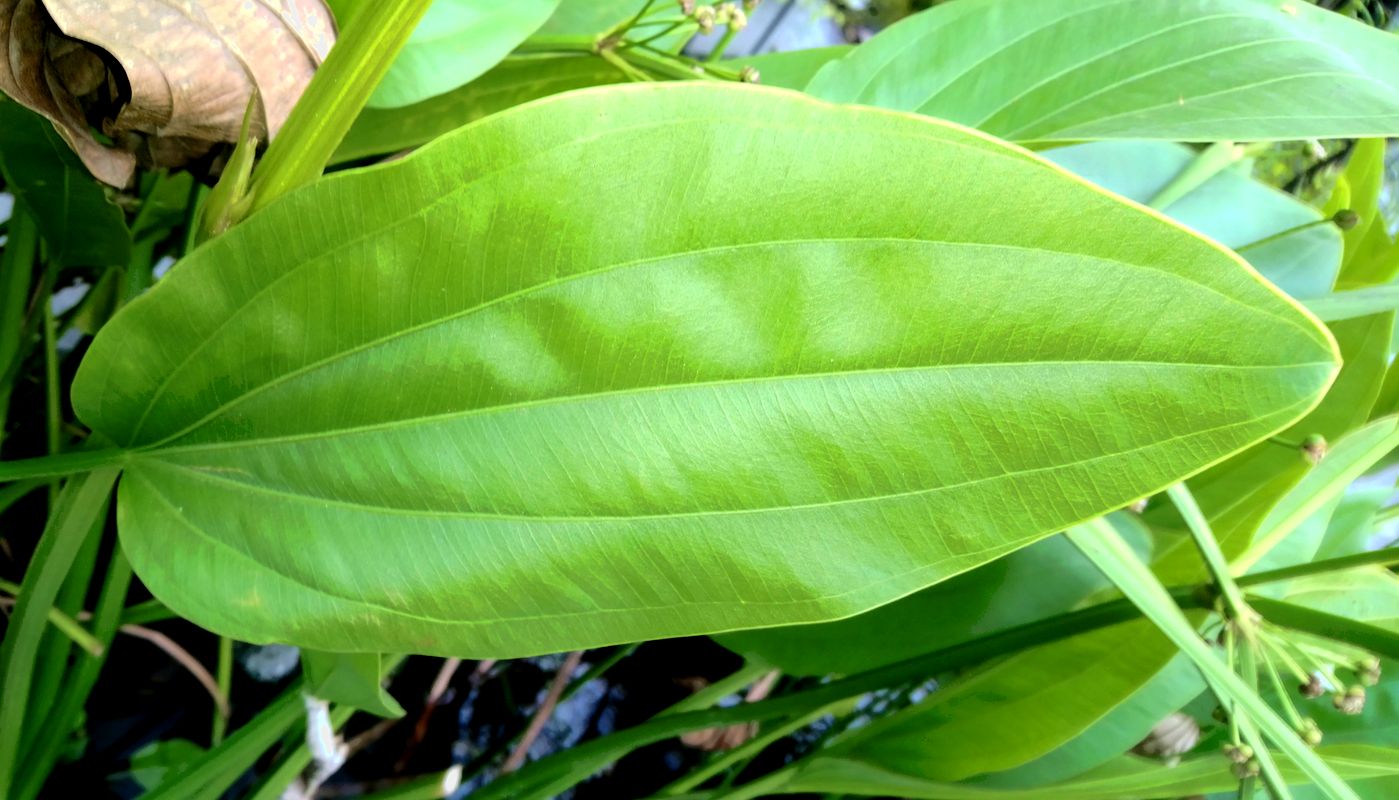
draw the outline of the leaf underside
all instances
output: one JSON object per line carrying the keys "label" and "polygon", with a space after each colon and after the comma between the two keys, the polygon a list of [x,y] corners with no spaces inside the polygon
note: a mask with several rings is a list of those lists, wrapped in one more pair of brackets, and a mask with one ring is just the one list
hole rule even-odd
{"label": "leaf underside", "polygon": [[1029,14],[1023,4],[996,0],[958,0],[905,19],[817,73],[806,91],[825,99],[917,112],[962,123],[1013,141],[1039,142],[1129,138],[1200,141],[1362,137],[1399,133],[1399,90],[1392,77],[1399,72],[1399,42],[1391,35],[1300,0],[1174,0],[1165,3],[1130,0],[1038,0]]}
{"label": "leaf underside", "polygon": [[135,451],[120,488],[119,527],[131,562],[156,596],[201,625],[246,641],[287,641],[319,649],[508,657],[643,639],[832,619],[860,612],[951,576],[1182,478],[1281,428],[1311,407],[1335,372],[1333,343],[1322,329],[1230,253],[1033,156],[962,128],[913,116],[833,106],[789,92],[751,87],[674,84],[593,88],[496,114],[395,163],[332,177],[290,195],[198,251],[99,333],[74,383],[73,402],[83,422]]}

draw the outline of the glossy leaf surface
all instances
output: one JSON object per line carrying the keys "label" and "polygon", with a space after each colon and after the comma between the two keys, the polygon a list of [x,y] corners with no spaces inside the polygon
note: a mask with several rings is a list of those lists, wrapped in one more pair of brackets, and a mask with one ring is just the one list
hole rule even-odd
{"label": "glossy leaf surface", "polygon": [[1379,136],[1399,133],[1399,91],[1392,78],[1399,73],[1399,39],[1301,0],[1175,0],[1166,3],[1129,0],[1040,0],[1028,14],[1024,4],[1007,0],[961,0],[938,6],[897,23],[816,75],[806,91],[826,99],[910,111],[960,122],[1015,141],[1071,141],[1130,138],[1200,141]]}
{"label": "glossy leaf surface", "polygon": [[126,551],[146,584],[173,609],[209,628],[248,641],[285,640],[320,649],[509,656],[676,635],[833,619],[900,597],[1173,482],[1284,426],[1312,406],[1335,372],[1333,343],[1313,321],[1228,252],[1016,148],[925,118],[828,105],[793,93],[729,85],[671,84],[614,87],[571,93],[492,116],[395,163],[326,179],[292,194],[201,249],[99,333],[74,385],[74,405],[85,422],[133,451],[121,488],[119,522]]}

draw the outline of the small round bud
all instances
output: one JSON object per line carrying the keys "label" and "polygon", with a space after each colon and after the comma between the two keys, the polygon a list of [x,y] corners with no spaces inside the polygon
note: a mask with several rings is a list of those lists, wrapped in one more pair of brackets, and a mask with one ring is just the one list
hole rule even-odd
{"label": "small round bud", "polygon": [[693,16],[695,9],[695,0],[679,0],[679,5],[682,15],[688,17]]}
{"label": "small round bud", "polygon": [[1300,693],[1305,697],[1313,699],[1320,697],[1325,693],[1326,688],[1321,678],[1318,674],[1314,673],[1310,675],[1308,682],[1299,686]]}
{"label": "small round bud", "polygon": [[1224,746],[1224,752],[1227,758],[1232,762],[1236,764],[1243,764],[1254,758],[1255,753],[1249,745],[1236,745],[1228,744]]}
{"label": "small round bud", "polygon": [[1378,658],[1372,656],[1361,660],[1356,666],[1355,670],[1363,686],[1370,687],[1376,686],[1379,682],[1382,675],[1380,661]]}
{"label": "small round bud", "polygon": [[732,19],[734,13],[738,10],[736,4],[732,2],[725,2],[718,5],[716,9],[716,24],[721,25],[728,25]]}
{"label": "small round bud", "polygon": [[1133,502],[1127,506],[1127,510],[1138,515],[1144,513],[1148,506],[1149,498],[1143,497]]}
{"label": "small round bud", "polygon": [[1322,732],[1314,719],[1309,718],[1304,720],[1298,730],[1298,734],[1308,746],[1315,747],[1321,743],[1323,736]]}
{"label": "small round bud", "polygon": [[698,24],[699,31],[704,34],[709,34],[713,32],[717,21],[717,12],[713,6],[705,5],[696,8],[693,13],[694,18]]}
{"label": "small round bud", "polygon": [[1319,434],[1311,434],[1302,441],[1300,448],[1303,455],[1311,464],[1315,465],[1325,458],[1328,451],[1328,445],[1326,439]]}
{"label": "small round bud", "polygon": [[1232,771],[1234,776],[1240,779],[1244,779],[1258,776],[1261,771],[1261,766],[1257,759],[1250,759],[1244,762],[1233,764]]}
{"label": "small round bud", "polygon": [[735,33],[742,31],[747,27],[748,21],[747,15],[742,9],[734,8],[731,13],[728,25],[731,31]]}
{"label": "small round bud", "polygon": [[756,9],[760,4],[761,0],[744,0],[743,4],[744,10],[750,13]]}
{"label": "small round bud", "polygon": [[756,84],[760,82],[760,71],[751,66],[744,66],[739,73],[739,78],[741,82]]}
{"label": "small round bud", "polygon": [[1360,217],[1354,210],[1348,209],[1342,209],[1333,215],[1332,220],[1337,226],[1343,230],[1348,230],[1352,229],[1358,225],[1360,221]]}
{"label": "small round bud", "polygon": [[1364,711],[1366,697],[1364,687],[1358,685],[1350,687],[1343,693],[1338,693],[1333,696],[1333,704],[1337,710],[1346,715],[1359,715]]}

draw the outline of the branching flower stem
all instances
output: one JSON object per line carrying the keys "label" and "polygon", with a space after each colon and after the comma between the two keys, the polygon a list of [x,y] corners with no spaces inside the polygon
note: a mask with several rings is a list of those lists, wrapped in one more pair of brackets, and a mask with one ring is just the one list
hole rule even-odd
{"label": "branching flower stem", "polygon": [[1168,495],[1181,514],[1186,524],[1211,576],[1213,584],[1223,602],[1226,615],[1232,624],[1236,626],[1244,640],[1243,647],[1251,647],[1254,639],[1257,616],[1246,603],[1241,590],[1231,574],[1227,560],[1220,549],[1207,520],[1187,487],[1182,483],[1177,483],[1167,490]]}

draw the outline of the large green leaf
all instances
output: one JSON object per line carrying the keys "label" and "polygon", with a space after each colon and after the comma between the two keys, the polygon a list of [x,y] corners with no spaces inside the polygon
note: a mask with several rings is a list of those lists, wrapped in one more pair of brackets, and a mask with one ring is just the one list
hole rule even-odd
{"label": "large green leaf", "polygon": [[970,125],[1011,140],[1040,142],[1124,138],[1183,140],[1254,140],[1374,136],[1399,134],[1399,90],[1392,77],[1399,72],[1399,39],[1300,0],[1174,0],[1165,3],[1128,0],[1039,0],[1032,11],[1014,0],[958,0],[904,19],[817,74],[806,90],[825,99],[917,112]]}
{"label": "large green leaf", "polygon": [[[558,7],[560,0],[512,0],[508,3],[489,0],[435,0],[369,101],[370,108],[393,108],[414,104],[463,86],[495,65],[546,22]],[[330,5],[343,24],[363,0],[330,0]]]}
{"label": "large green leaf", "polygon": [[125,266],[130,258],[131,239],[122,210],[108,199],[105,188],[92,178],[49,121],[14,102],[0,98],[0,172],[4,175],[6,186],[30,211],[45,242],[49,259],[65,266]]}
{"label": "large green leaf", "polygon": [[1231,253],[1025,152],[926,118],[828,105],[787,91],[679,82],[582,90],[493,115],[392,164],[329,178],[292,194],[201,249],[99,333],[74,384],[74,405],[84,422],[130,449],[118,512],[125,550],[151,591],[184,616],[245,641],[290,640],[316,649],[510,656],[666,636],[830,619],[859,612],[944,579],[1174,481],[1282,427],[1312,406],[1335,374],[1334,344],[1320,327]]}

